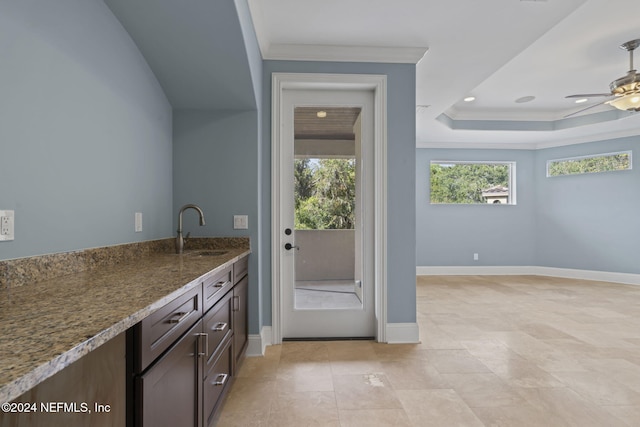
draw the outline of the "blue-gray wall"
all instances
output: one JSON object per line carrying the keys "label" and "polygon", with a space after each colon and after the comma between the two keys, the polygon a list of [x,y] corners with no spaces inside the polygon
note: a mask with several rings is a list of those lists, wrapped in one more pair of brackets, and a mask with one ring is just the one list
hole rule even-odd
{"label": "blue-gray wall", "polygon": [[[263,150],[261,158],[262,228],[269,231],[271,218],[270,211],[271,153],[267,142],[271,140],[271,80],[273,72],[363,74],[387,75],[387,93],[388,183],[387,227],[388,231],[388,295],[387,302],[389,323],[411,323],[416,321],[415,254],[415,128],[415,66],[406,64],[338,63],[329,62],[263,61],[263,95],[262,130]],[[262,291],[263,325],[271,325],[271,274],[270,266],[264,269]],[[265,235],[261,249],[264,259],[270,259],[270,235]]]}
{"label": "blue-gray wall", "polygon": [[[262,265],[271,263],[269,259],[265,260],[261,248],[263,229],[261,219],[260,169],[261,136],[262,80],[262,60],[246,0],[234,0],[242,36],[243,54],[242,67],[249,70],[254,97],[249,110],[221,110],[183,109],[174,111],[174,149],[173,156],[174,178],[174,231],[177,223],[177,213],[180,207],[188,203],[197,203],[204,211],[207,224],[203,227],[198,226],[196,213],[188,210],[184,216],[185,232],[191,231],[193,236],[250,236],[252,252],[249,265],[249,333],[258,334],[261,328],[261,299]],[[249,226],[248,230],[233,230],[233,215],[249,215]],[[225,34],[221,32],[220,37],[224,38]]]}
{"label": "blue-gray wall", "polygon": [[[5,1],[0,4],[0,158],[0,209],[15,209],[15,241],[0,243],[0,260],[167,237],[172,229],[172,111],[164,93],[141,54],[102,0],[58,0],[54,2],[42,1]],[[134,233],[134,212],[143,212],[143,233]]]}
{"label": "blue-gray wall", "polygon": [[[534,150],[466,150],[416,149],[417,179],[417,266],[535,266],[565,268],[627,273],[640,273],[640,222],[637,217],[640,210],[640,169],[637,165],[640,143],[637,137]],[[515,160],[517,164],[517,206],[487,206],[429,205],[429,160]],[[636,166],[633,170],[627,171],[546,178],[546,160],[619,151],[634,150]],[[479,253],[479,261],[473,261],[473,253]]]}
{"label": "blue-gray wall", "polygon": [[[249,274],[250,279],[249,312],[250,334],[259,333],[259,314],[258,259],[259,253],[257,249],[259,220],[258,211],[258,151],[257,146],[258,132],[257,111],[224,111],[176,110],[174,114],[174,198],[173,211],[177,213],[180,207],[188,203],[195,203],[203,209],[207,225],[199,227],[198,216],[194,210],[186,210],[183,216],[184,233],[191,232],[193,236],[250,236],[252,244],[252,251]],[[248,215],[249,225],[248,230],[233,230],[233,215]]]}
{"label": "blue-gray wall", "polygon": [[[537,199],[536,207],[537,264],[543,266],[640,274],[640,137],[626,138],[540,150],[535,153],[535,167]],[[626,171],[546,178],[546,161],[552,159],[620,151],[631,150],[634,157],[633,170]]]}
{"label": "blue-gray wall", "polygon": [[[531,151],[517,150],[472,150],[416,149],[416,159],[417,265],[422,266],[487,266],[491,265],[522,266],[535,265],[535,206],[534,159]],[[431,160],[506,161],[515,161],[517,174],[516,185],[517,205],[433,205],[429,203],[429,166]],[[479,261],[473,261],[473,253],[479,253]]]}

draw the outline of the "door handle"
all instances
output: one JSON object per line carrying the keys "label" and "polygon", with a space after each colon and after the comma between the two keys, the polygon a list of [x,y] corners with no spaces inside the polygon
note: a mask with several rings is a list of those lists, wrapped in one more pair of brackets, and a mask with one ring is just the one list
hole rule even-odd
{"label": "door handle", "polygon": [[297,245],[295,246],[290,243],[286,243],[284,246],[286,250],[290,250],[294,248],[298,250],[301,249]]}

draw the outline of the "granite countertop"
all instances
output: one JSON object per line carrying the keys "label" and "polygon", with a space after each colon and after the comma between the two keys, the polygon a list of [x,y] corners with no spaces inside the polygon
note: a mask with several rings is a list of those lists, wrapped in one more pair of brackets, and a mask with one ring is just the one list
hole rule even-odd
{"label": "granite countertop", "polygon": [[0,402],[9,402],[132,326],[185,291],[200,284],[200,279],[207,273],[225,268],[250,252],[247,246],[230,247],[225,254],[214,256],[200,256],[188,252],[182,255],[167,253],[155,253],[131,261],[60,276],[14,288],[0,289],[5,295],[0,295]]}

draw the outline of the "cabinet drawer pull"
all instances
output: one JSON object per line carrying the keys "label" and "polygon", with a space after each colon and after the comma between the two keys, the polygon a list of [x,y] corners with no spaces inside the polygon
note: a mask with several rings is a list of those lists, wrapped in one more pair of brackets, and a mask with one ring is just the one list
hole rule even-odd
{"label": "cabinet drawer pull", "polygon": [[212,331],[219,332],[224,331],[225,329],[228,325],[229,324],[224,322],[220,322],[216,324],[211,328]]}
{"label": "cabinet drawer pull", "polygon": [[224,386],[228,378],[228,374],[218,374],[215,381],[212,382],[212,385],[217,386]]}
{"label": "cabinet drawer pull", "polygon": [[[198,356],[207,356],[208,354],[208,346],[209,342],[208,335],[207,333],[198,333],[194,335],[196,335],[200,337],[203,337],[204,335],[205,340],[204,351],[198,351]],[[203,346],[199,345],[199,349],[200,350],[200,346],[201,348]]]}
{"label": "cabinet drawer pull", "polygon": [[220,288],[224,286],[227,282],[228,281],[219,281],[213,286],[216,288]]}
{"label": "cabinet drawer pull", "polygon": [[167,321],[167,323],[173,324],[177,324],[181,322],[187,318],[189,316],[190,312],[178,312],[173,315],[174,316],[180,316],[177,318],[172,318]]}

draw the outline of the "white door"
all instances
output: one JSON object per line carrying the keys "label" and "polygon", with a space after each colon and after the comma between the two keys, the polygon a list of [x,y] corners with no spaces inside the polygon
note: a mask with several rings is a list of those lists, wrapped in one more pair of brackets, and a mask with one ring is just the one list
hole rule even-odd
{"label": "white door", "polygon": [[[284,90],[282,104],[282,140],[279,176],[280,194],[280,225],[279,236],[281,264],[282,338],[319,338],[374,337],[376,333],[374,284],[373,217],[373,129],[374,123],[373,90]],[[354,176],[356,180],[348,180],[354,188],[338,190],[315,190],[315,196],[296,194],[296,182],[300,188],[300,171],[317,187],[329,185],[327,175]],[[320,214],[316,211],[329,205],[337,211]],[[345,121],[349,124],[351,132],[344,132]]]}

